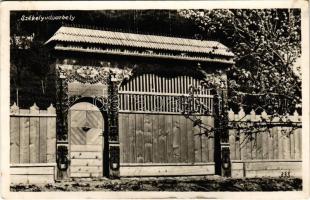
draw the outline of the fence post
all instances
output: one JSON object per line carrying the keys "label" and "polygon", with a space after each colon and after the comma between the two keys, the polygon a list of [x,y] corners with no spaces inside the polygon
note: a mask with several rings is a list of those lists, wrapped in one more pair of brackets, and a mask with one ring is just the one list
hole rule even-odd
{"label": "fence post", "polygon": [[231,175],[231,165],[230,152],[229,133],[228,124],[229,122],[227,108],[227,89],[226,91],[223,87],[221,90],[221,105],[220,122],[220,126],[221,134],[220,132],[221,138],[221,161],[222,175],[226,177],[230,177]]}
{"label": "fence post", "polygon": [[214,120],[215,118],[214,124],[215,128],[214,141],[214,154],[215,170],[215,174],[224,176],[228,177],[231,176],[231,168],[230,151],[230,147],[228,129],[228,124],[227,99],[227,92],[224,87],[219,90],[215,90],[214,101]]}
{"label": "fence post", "polygon": [[120,81],[115,76],[115,74],[110,73],[108,81],[108,100],[109,98],[108,104],[109,102],[108,111],[108,123],[109,131],[108,135],[109,147],[109,177],[112,178],[119,178],[120,174],[120,149],[119,138],[118,117],[118,108],[119,104],[118,97],[118,86],[117,82]]}
{"label": "fence post", "polygon": [[219,109],[220,111],[219,102],[219,98],[217,92],[215,92],[214,97],[213,103],[214,123],[215,130],[214,133],[214,154],[215,170],[215,174],[220,176],[222,175],[221,168],[221,150],[220,133],[220,129],[219,131],[220,125],[220,116]]}

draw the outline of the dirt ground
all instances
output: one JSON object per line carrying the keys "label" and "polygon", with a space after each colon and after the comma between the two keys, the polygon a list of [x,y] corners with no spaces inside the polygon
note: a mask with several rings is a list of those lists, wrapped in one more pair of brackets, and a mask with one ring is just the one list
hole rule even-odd
{"label": "dirt ground", "polygon": [[23,184],[11,185],[11,191],[27,191],[31,192],[50,191],[207,191],[281,191],[293,191],[302,190],[302,180],[298,178],[250,178],[238,179],[218,177],[162,177],[160,178],[124,178],[115,180],[105,179],[79,179],[63,181],[59,181],[53,184]]}

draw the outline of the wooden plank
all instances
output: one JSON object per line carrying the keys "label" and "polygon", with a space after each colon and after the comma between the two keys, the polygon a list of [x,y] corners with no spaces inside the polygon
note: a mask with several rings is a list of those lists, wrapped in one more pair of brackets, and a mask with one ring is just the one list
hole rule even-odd
{"label": "wooden plank", "polygon": [[[199,127],[198,126],[194,126],[196,127],[193,127],[194,140],[194,144],[195,158],[195,163],[197,162],[201,162],[201,157],[202,153],[201,148],[201,137],[200,132],[201,134],[200,130],[201,131]],[[199,118],[201,117],[196,117]]]}
{"label": "wooden plank", "polygon": [[[208,160],[210,162],[214,162],[214,132],[212,132],[208,137],[208,155],[209,153]],[[207,119],[207,124],[212,127],[214,127],[214,118],[212,116],[208,116]]]}
{"label": "wooden plank", "polygon": [[10,163],[12,164],[21,162],[20,161],[20,118],[16,117],[10,117]]}
{"label": "wooden plank", "polygon": [[154,97],[155,96],[151,95],[149,97],[149,111],[153,112],[154,111],[154,107],[153,109],[154,105]]}
{"label": "wooden plank", "polygon": [[74,158],[76,159],[71,159],[71,166],[101,166],[102,164],[102,160],[98,158],[99,159],[80,159]]}
{"label": "wooden plank", "polygon": [[27,184],[31,183],[32,184],[39,184],[54,183],[55,181],[55,175],[47,175],[41,176],[43,175],[12,175],[11,174],[10,179],[11,184],[21,184],[19,183]]}
{"label": "wooden plank", "polygon": [[193,124],[191,120],[189,119],[188,118],[186,122],[187,132],[188,149],[188,162],[190,163],[194,163],[195,161],[195,147],[193,131]]}
{"label": "wooden plank", "polygon": [[136,161],[139,163],[144,163],[144,150],[143,133],[143,115],[141,114],[136,114],[136,139],[135,143],[136,149]]}
{"label": "wooden plank", "polygon": [[295,157],[295,146],[294,145],[295,143],[294,138],[295,140],[294,135],[294,133],[295,132],[291,133],[289,137],[290,143],[290,159],[294,159]]}
{"label": "wooden plank", "polygon": [[87,172],[71,172],[70,175],[70,177],[100,177],[102,176],[102,172],[97,173],[93,172],[95,173]]}
{"label": "wooden plank", "polygon": [[120,175],[124,177],[129,177],[150,176],[175,176],[202,175],[213,175],[214,173],[214,164],[210,164],[208,165],[198,165],[176,166],[138,166],[140,167],[131,166],[121,167],[120,170]]}
{"label": "wooden plank", "polygon": [[240,144],[241,138],[240,140],[240,135],[237,135],[237,133],[235,130],[235,153],[236,151],[235,158],[237,160],[241,160],[241,149]]}
{"label": "wooden plank", "polygon": [[136,140],[135,129],[136,123],[135,118],[135,114],[129,114],[128,130],[129,144],[129,162],[133,163],[136,162],[136,145],[135,147]]}
{"label": "wooden plank", "polygon": [[278,159],[282,159],[284,158],[284,154],[282,153],[284,153],[283,144],[283,135],[281,131],[281,127],[277,127],[278,129],[278,155],[279,155]]}
{"label": "wooden plank", "polygon": [[143,74],[139,76],[140,83],[139,86],[139,91],[144,91],[143,85],[144,87],[143,82]]}
{"label": "wooden plank", "polygon": [[38,163],[40,159],[39,156],[40,149],[38,148],[40,147],[39,140],[40,129],[39,124],[39,118],[37,117],[31,117],[30,120],[30,141],[29,146],[30,150],[30,163]]}
{"label": "wooden plank", "polygon": [[299,137],[298,136],[299,142],[299,146],[298,144],[299,152],[299,154],[298,152],[299,156],[298,158],[301,159],[302,157],[302,129],[298,129],[298,133]]}
{"label": "wooden plank", "polygon": [[161,76],[158,77],[159,81],[159,85],[158,90],[159,93],[163,92],[162,87],[162,81],[163,81]]}
{"label": "wooden plank", "polygon": [[184,76],[181,76],[181,84],[180,82],[181,88],[181,92],[182,94],[186,94],[184,90],[185,78]]}
{"label": "wooden plank", "polygon": [[118,129],[119,127],[119,134],[120,150],[120,163],[123,163],[124,161],[125,154],[126,154],[124,150],[124,145],[126,145],[125,143],[126,137],[125,135],[126,129],[124,129],[123,122],[124,124],[123,120],[124,116],[125,115],[127,114],[119,114],[118,125],[119,125]]}
{"label": "wooden plank", "polygon": [[46,167],[35,167],[29,166],[27,167],[10,167],[10,174],[22,174],[26,175],[33,174],[43,175],[54,174],[55,172],[55,168],[50,166]]}
{"label": "wooden plank", "polygon": [[103,145],[71,145],[71,152],[81,152],[79,151],[83,150],[83,152],[98,152],[98,150],[101,150],[102,146]]}
{"label": "wooden plank", "polygon": [[[51,117],[47,119],[47,163],[55,163],[56,161],[56,117]],[[47,110],[47,112],[52,114],[56,113],[56,112],[55,108],[51,105]]]}
{"label": "wooden plank", "polygon": [[71,166],[70,169],[71,174],[74,173],[100,173],[102,172],[102,167],[100,166]]}
{"label": "wooden plank", "polygon": [[300,159],[301,157],[301,129],[298,129],[294,131],[294,141],[295,141],[294,145],[295,159]]}
{"label": "wooden plank", "polygon": [[[251,160],[252,158],[252,146],[253,134],[245,136],[247,137],[247,140],[244,142],[246,142],[245,146],[246,144],[246,159]],[[247,115],[246,118],[250,120],[252,119],[250,118],[254,115]]]}
{"label": "wooden plank", "polygon": [[74,151],[76,152],[71,152],[70,154],[70,158],[73,159],[102,159],[102,152],[98,151],[91,152],[79,151]]}
{"label": "wooden plank", "polygon": [[272,128],[273,144],[273,155],[274,159],[278,159],[279,158],[279,154],[278,149],[279,151],[279,145],[278,140],[279,142],[278,133],[278,127],[274,127]]}
{"label": "wooden plank", "polygon": [[151,111],[150,105],[150,101],[151,97],[150,95],[146,95],[147,105],[146,111],[147,109],[147,111]]}
{"label": "wooden plank", "polygon": [[[42,163],[46,163],[47,161],[47,154],[46,156],[47,150],[47,118],[41,117],[40,118],[39,122],[40,124],[40,133],[39,140],[40,150],[39,155],[41,164]],[[48,112],[45,110],[40,110],[40,114],[45,114]]]}
{"label": "wooden plank", "polygon": [[268,145],[268,137],[269,137],[267,132],[263,132],[262,135],[262,142],[263,146],[262,147],[262,151],[263,159],[268,159],[269,148]]}
{"label": "wooden plank", "polygon": [[132,95],[133,99],[133,103],[134,111],[138,111],[139,109],[139,101],[137,97],[137,95]]}
{"label": "wooden plank", "polygon": [[159,147],[158,149],[159,145],[159,115],[152,115],[152,136],[153,148],[152,152],[153,150],[153,163],[158,163],[159,161]]}
{"label": "wooden plank", "polygon": [[290,138],[288,134],[289,131],[288,128],[284,128],[285,132],[283,135],[283,158],[286,159],[290,159]]}
{"label": "wooden plank", "polygon": [[150,92],[151,83],[150,78],[150,74],[146,74],[146,79],[147,77],[146,84],[146,91],[149,92]]}
{"label": "wooden plank", "polygon": [[124,99],[123,101],[124,94],[119,94],[119,109],[121,110],[125,110],[124,105]]}
{"label": "wooden plank", "polygon": [[169,88],[168,92],[171,93],[172,93],[172,89],[174,85],[172,83],[172,78],[168,78],[168,85],[169,83],[168,88]]}
{"label": "wooden plank", "polygon": [[[30,161],[29,137],[30,121],[29,117],[21,117],[20,120],[20,163],[29,163]],[[20,113],[22,114],[26,114],[29,113],[29,110],[24,109],[20,109]]]}
{"label": "wooden plank", "polygon": [[143,100],[143,102],[142,100],[143,104],[141,108],[141,110],[145,110],[144,111],[148,109],[146,109],[147,101],[147,95],[140,95],[140,96]]}
{"label": "wooden plank", "polygon": [[[29,138],[30,163],[38,163],[40,159],[39,156],[39,141],[39,134],[40,129],[39,124],[39,117],[30,117],[30,131],[29,135],[30,139]],[[33,114],[39,114],[39,108],[38,108],[35,103],[30,109],[30,113]]]}
{"label": "wooden plank", "polygon": [[240,132],[240,158],[241,160],[245,160],[247,159],[246,150],[246,146],[247,138],[246,138],[244,133],[242,132]]}
{"label": "wooden plank", "polygon": [[[253,133],[251,134],[252,136],[250,142],[250,153],[249,151],[250,157],[253,160],[257,159],[256,158],[256,151],[257,145],[256,147],[257,141],[257,133]],[[256,114],[254,110],[252,108],[252,112],[251,110],[248,120],[249,118],[251,122],[256,122]]]}
{"label": "wooden plank", "polygon": [[56,162],[56,118],[54,117],[52,118],[48,118],[47,121],[47,156],[47,161],[48,163],[53,162],[53,163]]}
{"label": "wooden plank", "polygon": [[119,97],[121,97],[120,100],[120,107],[121,105],[124,110],[128,110],[128,97],[127,99],[128,95],[129,94],[124,94]]}
{"label": "wooden plank", "polygon": [[173,140],[172,123],[172,115],[165,115],[165,131],[167,138],[166,137],[167,141],[167,162],[169,163],[173,162]]}
{"label": "wooden plank", "polygon": [[187,95],[189,92],[189,87],[190,83],[189,80],[190,82],[189,76],[186,76],[186,89],[185,87]]}
{"label": "wooden plank", "polygon": [[271,130],[271,133],[267,132],[262,133],[265,134],[267,137],[267,142],[266,146],[268,146],[268,158],[269,160],[274,159],[274,137],[271,135],[272,131],[272,129],[269,129],[270,132]]}
{"label": "wooden plank", "polygon": [[158,127],[158,135],[159,133],[158,141],[158,162],[161,163],[166,163],[167,161],[167,136],[165,130],[165,116],[163,115],[159,115],[158,118],[159,122]]}
{"label": "wooden plank", "polygon": [[152,148],[153,150],[152,137],[152,119],[150,115],[146,114],[144,116],[144,130],[143,134],[144,144],[144,159],[145,163],[152,162],[153,155]]}
{"label": "wooden plank", "polygon": [[[246,141],[247,143],[245,136],[245,134],[241,132],[240,133],[240,158],[241,160],[245,160],[247,159],[246,154]],[[238,115],[235,116],[235,120],[243,121],[247,120],[245,118],[245,113],[243,109],[241,109],[238,114]]]}
{"label": "wooden plank", "polygon": [[182,85],[183,81],[182,76],[179,75],[176,77],[177,81],[178,93],[181,94],[185,94],[183,93],[182,92]]}
{"label": "wooden plank", "polygon": [[175,163],[180,162],[181,141],[180,126],[180,117],[183,117],[178,115],[173,115],[172,118],[172,162]]}
{"label": "wooden plank", "polygon": [[155,76],[155,80],[156,84],[155,82],[155,88],[154,92],[159,92],[159,78],[156,74]]}
{"label": "wooden plank", "polygon": [[188,153],[187,130],[187,122],[186,124],[187,119],[183,116],[180,116],[180,135],[181,139],[180,144],[180,154],[181,162],[186,163],[188,162]]}
{"label": "wooden plank", "polygon": [[299,169],[301,162],[287,161],[268,161],[266,162],[252,162],[254,163],[249,162],[245,164],[245,169],[248,170],[269,170],[278,169],[276,170],[283,169],[293,169],[298,167]]}
{"label": "wooden plank", "polygon": [[178,93],[177,86],[176,78],[175,76],[172,80],[172,93],[177,94]]}
{"label": "wooden plank", "polygon": [[229,136],[230,152],[230,156],[231,160],[236,160],[236,144],[235,146],[236,140],[236,134],[234,129],[229,129]]}
{"label": "wooden plank", "polygon": [[[201,162],[208,162],[209,158],[207,157],[209,156],[208,151],[208,139],[206,135],[204,134],[202,135],[201,136],[201,145],[202,149],[201,151],[202,153],[201,158]],[[202,125],[203,123],[205,127],[208,123],[207,116],[203,116],[201,117],[202,123]],[[205,132],[205,130],[202,130],[202,132]]]}

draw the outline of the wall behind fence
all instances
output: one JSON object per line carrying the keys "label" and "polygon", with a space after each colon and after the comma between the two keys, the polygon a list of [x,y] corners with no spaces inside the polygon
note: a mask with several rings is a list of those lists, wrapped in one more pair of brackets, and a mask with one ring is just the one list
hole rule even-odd
{"label": "wall behind fence", "polygon": [[15,103],[11,108],[10,125],[10,164],[27,163],[56,163],[56,116],[55,109],[52,105],[46,110],[39,110],[35,103],[30,109],[20,109]]}
{"label": "wall behind fence", "polygon": [[[182,115],[139,113],[119,113],[119,126],[121,149],[121,163],[200,163],[213,162],[214,150],[213,137],[208,138],[207,136],[198,134],[202,131],[198,127],[193,127],[193,122]],[[214,121],[212,117],[208,116],[200,116],[201,120],[205,123],[213,126]]]}
{"label": "wall behind fence", "polygon": [[[280,126],[275,126],[264,132],[259,132],[252,134],[254,138],[247,137],[245,133],[240,132],[240,135],[236,129],[230,129],[229,132],[230,137],[229,142],[230,142],[231,160],[297,160],[301,160],[302,145],[302,141],[301,128],[298,128],[292,131],[292,127],[288,125],[284,126],[278,125]],[[238,123],[238,121],[243,122],[249,121],[250,122],[262,122],[262,119],[267,119],[267,122],[271,118],[265,111],[260,115],[256,115],[253,110],[250,115],[245,115],[245,114],[242,108],[238,114],[236,114],[232,111],[228,112],[229,119],[232,123],[234,121]],[[301,115],[300,117],[296,111],[293,116],[288,116],[287,119],[301,126]],[[285,122],[281,121],[280,117],[273,117],[271,123],[276,124],[280,122],[285,124]]]}

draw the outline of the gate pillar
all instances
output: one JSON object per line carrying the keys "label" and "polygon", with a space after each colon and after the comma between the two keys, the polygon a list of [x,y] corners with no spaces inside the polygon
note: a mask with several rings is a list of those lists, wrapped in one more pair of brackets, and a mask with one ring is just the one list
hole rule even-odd
{"label": "gate pillar", "polygon": [[108,129],[109,153],[109,178],[120,178],[120,156],[121,152],[120,151],[118,118],[119,116],[119,106],[118,89],[122,82],[127,79],[131,76],[132,69],[124,69],[121,71],[110,71],[108,82],[108,123],[109,131]]}
{"label": "gate pillar", "polygon": [[227,101],[227,91],[226,87],[223,87],[215,92],[214,99],[214,114],[215,120],[214,124],[215,126],[214,151],[215,170],[215,174],[227,177],[231,177],[231,169],[230,150],[229,137],[228,128],[228,124]]}
{"label": "gate pillar", "polygon": [[56,156],[57,168],[57,179],[65,179],[69,178],[68,171],[68,166],[70,163],[68,152],[68,125],[67,118],[69,106],[68,91],[68,82],[64,73],[60,69],[59,67],[56,67],[56,112],[57,116],[56,121],[56,136],[57,140],[56,144],[57,152]]}
{"label": "gate pillar", "polygon": [[118,118],[118,103],[119,105],[118,96],[118,88],[119,82],[122,80],[116,79],[114,74],[110,74],[109,76],[108,85],[108,122],[109,136],[108,134],[109,142],[109,177],[112,178],[119,178],[120,174],[120,148],[119,139]]}

